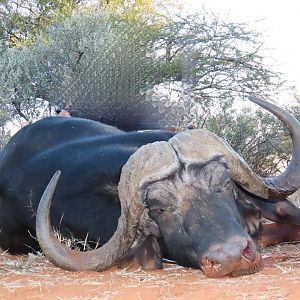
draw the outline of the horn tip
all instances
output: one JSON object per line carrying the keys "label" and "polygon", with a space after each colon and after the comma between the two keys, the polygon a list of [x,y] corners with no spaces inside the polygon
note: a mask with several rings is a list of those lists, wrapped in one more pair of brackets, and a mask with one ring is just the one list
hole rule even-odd
{"label": "horn tip", "polygon": [[52,178],[54,179],[52,180],[58,180],[60,177],[62,172],[60,171],[62,170],[57,170],[54,174]]}
{"label": "horn tip", "polygon": [[257,102],[261,102],[261,99],[256,96],[252,94],[253,95],[249,95],[248,98],[250,101]]}

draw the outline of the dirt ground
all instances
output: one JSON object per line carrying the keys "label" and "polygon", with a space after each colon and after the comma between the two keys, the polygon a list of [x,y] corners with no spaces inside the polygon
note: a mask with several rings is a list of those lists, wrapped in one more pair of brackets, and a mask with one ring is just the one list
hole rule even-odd
{"label": "dirt ground", "polygon": [[173,264],[164,264],[164,270],[152,271],[111,269],[103,273],[91,272],[68,272],[55,267],[41,255],[33,255],[18,257],[9,255],[5,253],[0,254],[0,299],[55,299],[59,300],[66,299],[120,299],[124,300],[135,299],[189,299],[273,299],[300,299],[300,245],[285,244],[263,250],[264,269],[256,274],[235,278],[210,279],[204,276],[200,270],[187,269]]}

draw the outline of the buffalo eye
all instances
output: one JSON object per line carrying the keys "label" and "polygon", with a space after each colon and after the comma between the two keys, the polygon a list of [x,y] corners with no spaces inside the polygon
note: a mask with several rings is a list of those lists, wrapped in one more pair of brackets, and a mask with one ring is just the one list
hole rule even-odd
{"label": "buffalo eye", "polygon": [[165,209],[161,207],[152,207],[154,208],[150,208],[150,214],[153,216],[158,216],[165,212]]}
{"label": "buffalo eye", "polygon": [[157,208],[153,210],[155,211],[153,212],[160,214],[164,212],[164,209],[162,208]]}

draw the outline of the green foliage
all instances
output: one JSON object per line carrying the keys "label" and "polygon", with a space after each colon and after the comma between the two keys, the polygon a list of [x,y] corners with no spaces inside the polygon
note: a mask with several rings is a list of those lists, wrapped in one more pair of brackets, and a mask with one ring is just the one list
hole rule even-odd
{"label": "green foliage", "polygon": [[170,80],[170,79],[175,80],[181,80],[182,78],[182,61],[179,59],[174,59],[171,61],[161,61],[159,67],[159,81]]}
{"label": "green foliage", "polygon": [[0,149],[6,144],[10,137],[10,133],[7,129],[5,125],[6,125],[9,120],[9,116],[4,111],[0,111]]}
{"label": "green foliage", "polygon": [[36,34],[40,33],[44,28],[63,17],[70,15],[81,1],[75,0],[0,0],[0,13],[1,17],[0,22],[0,37],[2,41],[2,44],[11,47],[26,45],[34,41]]}
{"label": "green foliage", "polygon": [[[223,22],[208,14],[171,18],[161,15],[158,23],[146,22],[144,17],[134,19],[128,18],[133,13],[129,8],[122,14],[112,14],[99,10],[92,12],[86,9],[52,26],[39,37],[34,44],[18,51],[7,50],[2,59],[3,78],[10,77],[9,83],[5,83],[1,92],[2,102],[11,103],[14,98],[18,103],[21,111],[22,105],[40,98],[53,103],[59,101],[96,111],[106,105],[135,105],[146,100],[141,92],[156,84],[172,80],[181,80],[189,87],[189,91],[197,101],[206,108],[224,105],[238,96],[242,97],[252,92],[264,95],[280,87],[282,83],[278,74],[262,65],[259,50],[261,45],[257,33],[247,30],[245,24],[236,24]],[[151,1],[141,1],[141,6],[151,7],[148,17],[156,15],[152,10]],[[10,70],[18,69],[18,73],[11,75]]]}
{"label": "green foliage", "polygon": [[40,116],[40,109],[44,106],[43,95],[44,91],[41,87],[40,81],[44,79],[39,77],[44,75],[40,73],[40,65],[38,65],[34,54],[30,48],[9,48],[2,54],[0,61],[1,82],[0,95],[0,101],[3,111],[12,117],[16,115],[28,121],[35,119]]}
{"label": "green foliage", "polygon": [[175,60],[180,62],[182,78],[191,85],[191,90],[200,101],[207,100],[211,101],[215,100],[219,101],[225,99],[230,100],[234,99],[238,96],[242,96],[252,92],[262,95],[273,94],[274,89],[278,89],[283,83],[279,74],[274,72],[263,64],[263,58],[260,53],[262,45],[262,38],[259,33],[248,29],[248,24],[225,22],[213,15],[205,12],[203,15],[194,15],[186,17],[179,17],[175,20],[170,20],[161,30],[161,35],[158,41],[159,46],[158,49],[163,54],[165,61],[171,63]]}
{"label": "green foliage", "polygon": [[52,85],[49,90],[47,101],[58,100],[67,103],[71,103],[74,107],[95,110],[99,110],[103,107],[109,110],[111,106],[120,105],[128,105],[134,99],[139,102],[141,91],[151,85],[156,75],[156,63],[152,56],[148,54],[146,45],[151,37],[147,29],[139,28],[138,24],[132,24],[124,22],[118,22],[107,13],[84,13],[72,17],[59,26],[49,32],[47,42],[39,41],[38,51],[47,55],[47,66],[50,66],[47,76]]}
{"label": "green foliage", "polygon": [[[135,1],[137,5],[132,6],[130,1],[104,1],[105,9],[95,6],[91,8],[85,7],[73,14],[75,8],[79,1],[22,1],[28,5],[34,3],[41,17],[33,22],[19,12],[15,20],[12,14],[1,20],[3,45],[0,55],[0,100],[1,110],[9,117],[17,117],[31,121],[44,114],[50,113],[45,101],[52,107],[56,102],[72,105],[73,109],[82,112],[86,117],[109,114],[112,120],[118,115],[128,111],[132,119],[141,110],[150,114],[149,105],[160,118],[171,122],[163,125],[173,125],[184,128],[195,116],[200,127],[204,127],[223,137],[261,174],[270,174],[278,171],[289,152],[289,138],[281,125],[269,114],[248,110],[238,111],[233,108],[234,99],[246,98],[250,92],[263,96],[270,96],[284,85],[280,75],[264,65],[260,50],[262,46],[262,38],[258,33],[248,29],[248,25],[222,21],[212,14],[205,12],[199,15],[170,17],[158,11],[156,2],[148,0]],[[174,101],[168,96],[157,99],[147,97],[146,91],[159,84],[164,85],[170,84],[175,81],[182,81],[183,91],[179,91],[180,101]],[[1,1],[1,8],[6,7],[12,1]],[[17,47],[8,48],[6,43]],[[190,113],[195,106],[196,113]],[[292,109],[300,115],[299,109]]]}
{"label": "green foliage", "polygon": [[63,22],[49,28],[47,36],[43,35],[38,38],[34,45],[23,48],[8,48],[0,58],[1,81],[0,98],[3,105],[9,106],[26,120],[34,119],[37,110],[43,103],[40,99],[53,103],[59,102],[70,103],[76,108],[82,107],[96,111],[102,107],[109,111],[112,106],[125,106],[132,102],[133,98],[137,103],[141,97],[141,90],[153,85],[158,73],[158,66],[153,54],[149,53],[147,46],[153,34],[150,26],[143,29],[140,24],[116,20],[114,16],[104,12],[84,12],[68,18]]}
{"label": "green foliage", "polygon": [[165,18],[162,12],[167,11],[171,9],[175,10],[179,8],[178,0],[167,0],[169,1],[161,0],[105,0],[100,0],[99,3],[101,7],[106,9],[114,15],[116,16],[118,20],[125,20],[128,22],[138,22],[142,21],[147,23],[156,24],[163,22]]}
{"label": "green foliage", "polygon": [[279,173],[287,165],[291,151],[290,137],[287,130],[277,118],[261,109],[255,110],[245,108],[240,111],[229,108],[207,118],[204,127],[222,137],[249,163],[254,170],[264,176]]}

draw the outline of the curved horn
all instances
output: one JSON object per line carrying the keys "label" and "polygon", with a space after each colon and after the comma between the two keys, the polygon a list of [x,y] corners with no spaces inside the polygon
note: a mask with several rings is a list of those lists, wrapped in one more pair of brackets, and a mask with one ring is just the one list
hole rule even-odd
{"label": "curved horn", "polygon": [[57,171],[49,183],[40,201],[37,212],[36,221],[36,231],[38,242],[46,257],[57,266],[69,270],[94,270],[101,271],[113,266],[131,245],[134,239],[138,223],[143,210],[141,205],[135,201],[137,199],[122,199],[121,204],[121,215],[118,222],[118,226],[116,231],[110,240],[100,248],[86,252],[79,252],[71,249],[66,246],[61,244],[54,234],[51,227],[49,213],[52,198],[60,175],[60,171]]}
{"label": "curved horn", "polygon": [[41,248],[48,259],[57,266],[69,270],[93,270],[102,271],[116,264],[118,261],[130,247],[134,240],[140,217],[143,211],[143,206],[141,200],[142,195],[141,193],[142,187],[149,181],[155,181],[167,176],[176,170],[178,166],[178,161],[175,154],[170,145],[166,142],[158,142],[141,147],[133,156],[132,154],[125,166],[123,167],[118,188],[121,205],[121,215],[118,222],[117,230],[109,241],[99,249],[83,252],[79,252],[71,249],[60,243],[53,233],[50,222],[49,213],[52,198],[60,175],[60,170],[55,173],[44,192],[38,207],[36,219],[36,230],[37,238]]}
{"label": "curved horn", "polygon": [[300,124],[298,120],[293,116],[289,113],[283,109],[273,104],[253,96],[250,96],[249,99],[253,102],[266,109],[270,112],[277,116],[288,129],[292,140],[292,153],[291,160],[288,166],[284,172],[277,176],[269,177],[263,179],[268,187],[271,194],[280,195],[286,197],[294,192],[299,189],[300,185]]}
{"label": "curved horn", "polygon": [[250,100],[265,108],[279,118],[289,129],[293,143],[293,157],[288,167],[285,172],[278,176],[266,178],[261,177],[254,173],[245,161],[224,141],[211,132],[204,130],[185,131],[173,137],[169,141],[177,153],[180,160],[187,164],[200,163],[206,162],[220,155],[225,157],[229,166],[231,178],[249,192],[265,199],[286,197],[296,191],[300,186],[300,123],[291,115],[287,112],[273,104],[251,96]]}
{"label": "curved horn", "polygon": [[256,195],[259,195],[264,198],[268,198],[268,190],[259,176],[253,172],[244,160],[223,140],[211,132],[200,128],[199,130],[187,131],[182,132],[171,138],[169,141],[175,150],[181,162],[187,165],[200,164],[204,164],[220,156],[224,156],[228,164],[231,178],[248,191]]}

